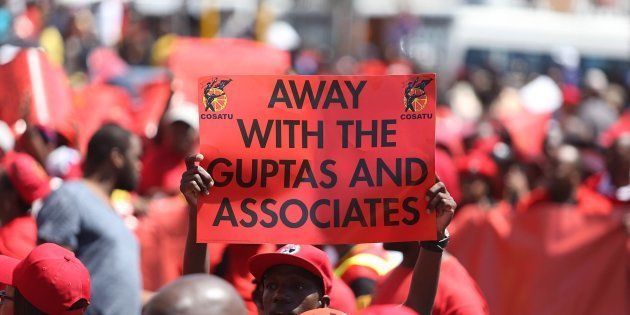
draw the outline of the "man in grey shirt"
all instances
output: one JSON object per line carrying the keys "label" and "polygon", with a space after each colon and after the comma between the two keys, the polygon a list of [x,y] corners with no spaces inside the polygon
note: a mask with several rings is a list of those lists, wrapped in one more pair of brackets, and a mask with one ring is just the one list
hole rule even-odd
{"label": "man in grey shirt", "polygon": [[139,262],[139,246],[134,236],[111,206],[109,197],[114,189],[133,190],[137,183],[140,167],[141,144],[138,137],[116,125],[105,125],[94,134],[89,143],[84,168],[84,180],[67,182],[49,196],[37,215],[38,237],[40,242],[52,242],[73,250],[90,272],[92,300],[86,314],[103,314],[130,315],[139,314],[141,309],[141,280]]}

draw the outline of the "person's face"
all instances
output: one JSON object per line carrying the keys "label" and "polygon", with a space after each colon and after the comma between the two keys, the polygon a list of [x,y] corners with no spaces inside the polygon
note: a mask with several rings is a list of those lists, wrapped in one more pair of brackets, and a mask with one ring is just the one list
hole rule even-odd
{"label": "person's face", "polygon": [[465,203],[474,203],[478,202],[490,194],[490,188],[484,177],[477,175],[470,174],[466,174],[462,176],[461,186],[462,184],[463,199]]}
{"label": "person's face", "polygon": [[628,184],[630,171],[630,135],[624,135],[617,140],[608,150],[606,156],[606,163],[607,169],[616,186],[623,186]]}
{"label": "person's face", "polygon": [[0,301],[0,315],[13,315],[14,313],[14,303],[13,299],[15,295],[15,291],[13,286],[7,286],[5,290],[6,294],[6,297],[3,296]]}
{"label": "person's face", "polygon": [[554,155],[550,157],[544,169],[544,173],[548,183],[548,188],[553,195],[565,195],[576,188],[580,184],[581,178],[581,172],[579,158],[579,152],[574,147],[566,146],[562,146]]}
{"label": "person's face", "polygon": [[571,161],[567,161],[552,159],[548,164],[545,169],[545,173],[548,178],[549,182],[553,185],[566,186],[573,186],[574,182],[579,181],[579,174],[578,165]]}
{"label": "person's face", "polygon": [[[18,197],[16,192],[12,188],[6,187],[0,187],[0,225],[2,220],[18,207]],[[0,178],[0,182],[2,182],[2,186],[5,186],[3,182],[8,181],[5,174],[0,174],[0,176],[5,178]]]}
{"label": "person's face", "polygon": [[122,168],[121,167],[116,188],[118,189],[130,191],[134,190],[137,186],[142,165],[140,158],[142,153],[142,149],[140,139],[135,135],[130,138],[130,142],[129,149],[124,154],[125,158],[125,162]]}
{"label": "person's face", "polygon": [[0,224],[2,224],[3,217],[9,213],[13,204],[11,201],[12,198],[8,198],[7,195],[9,195],[9,192],[4,191],[0,191]]}
{"label": "person's face", "polygon": [[264,315],[300,314],[306,311],[322,307],[321,297],[321,280],[307,271],[298,267],[286,265],[281,265],[273,267],[266,271],[263,279],[262,300],[262,304]]}
{"label": "person's face", "polygon": [[197,138],[197,134],[196,130],[184,122],[177,121],[169,125],[168,125],[166,134],[166,142],[171,148],[175,152],[184,155],[189,155],[194,148]]}

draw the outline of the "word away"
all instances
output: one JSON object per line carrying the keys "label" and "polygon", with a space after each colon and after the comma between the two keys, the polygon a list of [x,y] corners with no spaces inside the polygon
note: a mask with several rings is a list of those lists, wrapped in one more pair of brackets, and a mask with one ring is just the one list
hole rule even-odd
{"label": "word away", "polygon": [[321,99],[326,89],[326,96],[320,109],[328,109],[332,104],[336,104],[344,109],[348,109],[348,102],[343,92],[343,86],[351,96],[352,100],[351,109],[358,109],[359,105],[359,95],[365,86],[367,81],[360,81],[356,88],[351,81],[343,81],[344,85],[340,84],[338,80],[333,80],[329,85],[327,81],[320,81],[315,93],[309,80],[305,81],[301,91],[294,80],[288,80],[288,82],[291,93],[289,94],[284,80],[277,80],[272,95],[268,104],[268,108],[274,108],[277,103],[284,103],[287,109],[293,108],[302,109],[307,98],[311,109],[319,109]]}

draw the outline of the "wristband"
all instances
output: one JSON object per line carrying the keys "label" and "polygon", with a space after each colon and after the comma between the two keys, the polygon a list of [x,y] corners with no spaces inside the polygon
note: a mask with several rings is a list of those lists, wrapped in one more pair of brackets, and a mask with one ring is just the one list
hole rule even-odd
{"label": "wristband", "polygon": [[420,247],[426,250],[432,251],[433,252],[442,253],[445,249],[447,246],[450,239],[450,235],[449,234],[446,230],[445,235],[442,239],[435,241],[421,241],[420,243]]}

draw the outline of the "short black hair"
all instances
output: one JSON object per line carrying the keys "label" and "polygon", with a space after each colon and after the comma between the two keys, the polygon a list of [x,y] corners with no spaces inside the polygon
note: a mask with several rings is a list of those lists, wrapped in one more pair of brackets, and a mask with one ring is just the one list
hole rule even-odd
{"label": "short black hair", "polygon": [[124,153],[129,149],[132,135],[132,133],[116,124],[110,123],[104,125],[93,135],[88,144],[87,152],[84,167],[84,173],[88,174],[92,173],[106,162],[112,150],[117,149]]}
{"label": "short black hair", "polygon": [[[47,315],[46,313],[40,310],[35,306],[28,301],[20,292],[17,288],[15,288],[14,299],[14,315]],[[85,298],[81,298],[72,305],[68,310],[69,311],[80,310],[85,309],[90,304]]]}
{"label": "short black hair", "polygon": [[17,288],[15,288],[14,299],[14,315],[46,315],[46,314],[33,305],[21,294]]}
{"label": "short black hair", "polygon": [[3,192],[11,191],[17,195],[18,209],[22,214],[26,214],[30,210],[31,206],[28,202],[23,199],[11,181],[8,174],[4,169],[0,169],[0,191],[5,191]]}

